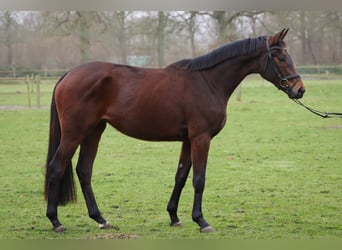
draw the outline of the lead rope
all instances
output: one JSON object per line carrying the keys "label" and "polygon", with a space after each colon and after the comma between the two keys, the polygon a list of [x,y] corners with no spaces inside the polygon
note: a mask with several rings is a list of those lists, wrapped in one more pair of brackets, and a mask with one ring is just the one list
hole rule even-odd
{"label": "lead rope", "polygon": [[342,113],[332,112],[322,112],[311,108],[307,106],[301,102],[297,99],[290,99],[292,100],[299,105],[303,106],[305,108],[314,114],[319,116],[323,118],[342,118]]}

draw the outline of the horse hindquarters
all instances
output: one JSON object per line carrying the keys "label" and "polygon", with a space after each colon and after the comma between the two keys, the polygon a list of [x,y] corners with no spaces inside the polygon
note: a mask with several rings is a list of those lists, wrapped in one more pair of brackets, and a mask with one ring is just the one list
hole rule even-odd
{"label": "horse hindquarters", "polygon": [[87,97],[78,98],[77,93],[80,93],[80,85],[76,84],[74,77],[70,72],[70,76],[56,86],[52,100],[51,109],[50,138],[48,158],[45,185],[45,196],[48,201],[47,210],[47,215],[53,225],[55,231],[63,231],[64,227],[60,223],[57,218],[57,206],[66,204],[70,201],[75,201],[76,197],[72,171],[71,160],[78,146],[81,146],[79,158],[76,169],[80,181],[83,194],[86,201],[90,217],[99,223],[101,228],[107,228],[112,227],[102,217],[98,209],[91,186],[91,177],[93,164],[97,151],[98,143],[107,123],[99,116],[101,107],[96,103],[98,95],[91,99],[89,97],[96,89],[89,92]]}

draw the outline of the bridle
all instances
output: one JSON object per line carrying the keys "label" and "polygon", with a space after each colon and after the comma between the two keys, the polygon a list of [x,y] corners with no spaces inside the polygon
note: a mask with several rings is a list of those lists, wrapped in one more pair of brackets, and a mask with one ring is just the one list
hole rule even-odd
{"label": "bridle", "polygon": [[[302,77],[298,74],[293,74],[284,76],[281,74],[278,66],[274,61],[272,57],[272,51],[277,50],[283,50],[283,48],[279,46],[274,46],[270,47],[269,44],[269,38],[266,39],[267,57],[268,55],[267,60],[265,66],[265,73],[267,73],[269,65],[273,66],[273,70],[275,71],[276,75],[277,88],[283,91],[288,94],[291,93],[292,89],[294,88],[301,78]],[[289,81],[293,79],[297,79],[292,86],[289,86]]]}
{"label": "bridle", "polygon": [[[277,88],[283,91],[287,94],[291,93],[292,89],[294,88],[301,78],[302,77],[298,74],[294,74],[283,76],[281,74],[278,66],[274,61],[272,57],[272,51],[277,50],[283,50],[283,48],[279,46],[274,46],[270,47],[269,44],[269,38],[266,39],[267,56],[267,60],[265,66],[265,74],[267,74],[269,64],[270,65],[272,65],[276,75]],[[334,112],[322,112],[307,106],[301,102],[297,99],[290,99],[293,101],[298,104],[302,106],[314,114],[319,116],[323,118],[342,118],[342,113]],[[292,86],[289,86],[289,81],[293,79],[297,79],[296,80]]]}

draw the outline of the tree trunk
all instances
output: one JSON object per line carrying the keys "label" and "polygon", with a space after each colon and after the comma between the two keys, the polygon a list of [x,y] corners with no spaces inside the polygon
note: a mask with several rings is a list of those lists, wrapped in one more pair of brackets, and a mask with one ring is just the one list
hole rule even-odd
{"label": "tree trunk", "polygon": [[301,37],[301,44],[302,50],[301,48],[302,53],[301,56],[301,60],[303,63],[306,62],[307,58],[307,41],[306,20],[305,11],[301,11],[300,16],[300,28],[299,26]]}
{"label": "tree trunk", "polygon": [[126,34],[126,26],[125,28],[126,15],[125,11],[117,11],[116,13],[118,20],[119,27],[118,32],[118,39],[120,51],[120,63],[122,64],[126,64],[128,63],[127,58],[127,53]]}
{"label": "tree trunk", "polygon": [[195,27],[195,23],[196,11],[191,11],[190,21],[189,24],[189,28],[188,28],[190,36],[191,55],[193,57],[197,56],[196,55],[195,37],[196,28]]}
{"label": "tree trunk", "polygon": [[79,33],[80,45],[81,63],[85,63],[89,61],[90,55],[90,48],[89,29],[89,25],[87,15],[87,13],[83,12],[82,13],[78,12],[79,18]]}
{"label": "tree trunk", "polygon": [[13,20],[11,15],[12,13],[8,11],[7,10],[4,14],[4,23],[6,36],[6,40],[5,42],[7,49],[7,63],[9,66],[13,66],[14,65],[13,48],[12,46],[13,42],[12,31],[12,27],[14,23],[14,20]]}
{"label": "tree trunk", "polygon": [[164,42],[164,32],[166,24],[166,19],[165,15],[163,11],[159,11],[158,14],[158,21],[157,40],[157,47],[158,61],[158,65],[159,67],[163,67],[165,65]]}

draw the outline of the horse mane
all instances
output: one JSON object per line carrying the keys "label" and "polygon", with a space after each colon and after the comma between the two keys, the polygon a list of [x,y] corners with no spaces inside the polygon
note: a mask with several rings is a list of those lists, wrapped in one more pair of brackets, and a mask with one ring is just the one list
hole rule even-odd
{"label": "horse mane", "polygon": [[174,67],[180,69],[189,69],[193,71],[201,70],[210,68],[224,61],[234,57],[246,55],[265,45],[266,37],[264,36],[259,36],[261,37],[243,39],[222,46],[215,49],[208,53],[201,56],[196,57],[192,59],[184,59],[171,64],[168,66]]}

